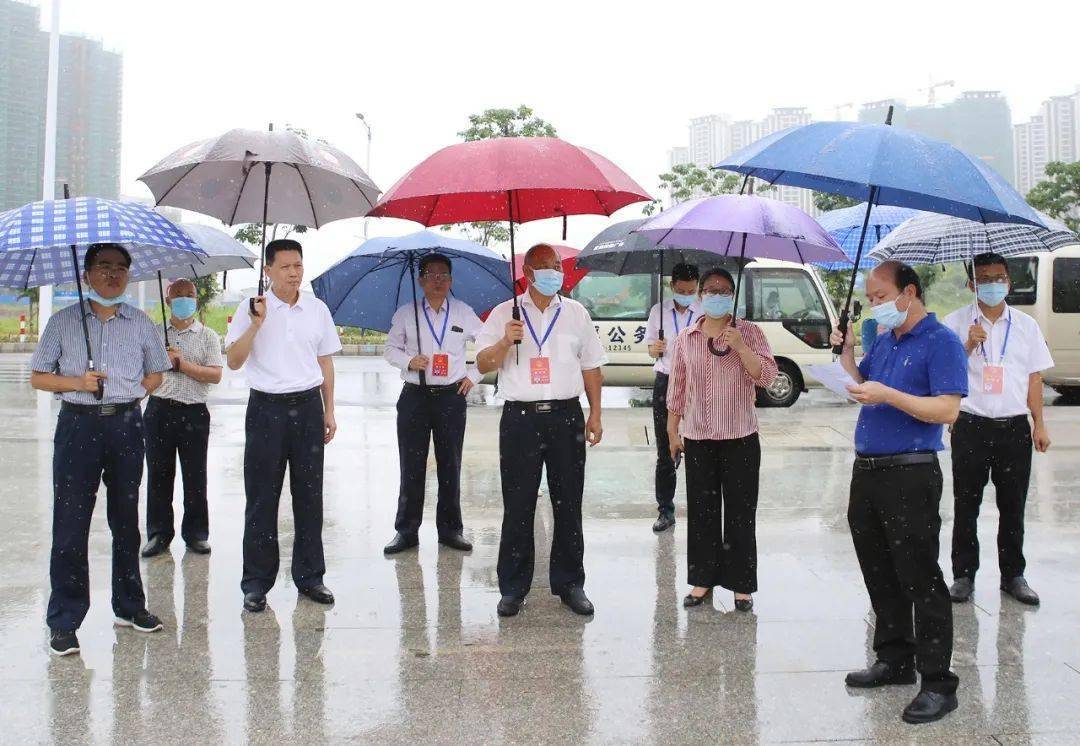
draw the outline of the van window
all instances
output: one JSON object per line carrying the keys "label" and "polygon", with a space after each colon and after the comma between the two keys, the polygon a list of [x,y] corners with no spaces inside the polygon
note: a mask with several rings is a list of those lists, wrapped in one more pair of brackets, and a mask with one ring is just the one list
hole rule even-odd
{"label": "van window", "polygon": [[583,304],[590,314],[593,320],[643,320],[647,318],[652,302],[653,287],[655,283],[654,276],[645,274],[619,276],[608,273],[593,271],[580,280],[570,293],[571,298]]}
{"label": "van window", "polygon": [[748,295],[750,310],[749,319],[758,322],[776,321],[781,323],[787,330],[811,347],[822,349],[829,347],[830,323],[824,302],[808,272],[796,269],[776,268],[755,268],[750,272],[751,280]]}
{"label": "van window", "polygon": [[1053,275],[1052,310],[1056,313],[1080,313],[1080,258],[1062,258],[1053,259]]}
{"label": "van window", "polygon": [[1011,285],[1011,290],[1005,301],[1011,305],[1029,306],[1035,304],[1037,297],[1038,257],[1009,258],[1009,274]]}

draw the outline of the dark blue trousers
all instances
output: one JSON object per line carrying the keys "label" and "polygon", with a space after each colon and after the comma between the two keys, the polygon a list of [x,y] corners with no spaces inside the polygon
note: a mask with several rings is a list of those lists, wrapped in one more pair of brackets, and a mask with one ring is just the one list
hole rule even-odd
{"label": "dark blue trousers", "polygon": [[208,540],[207,463],[210,415],[206,404],[185,404],[150,396],[145,412],[146,456],[148,470],[146,526],[148,539],[157,536],[170,541],[174,536],[173,496],[177,457],[182,471],[184,513],[181,526],[181,535],[186,543]]}
{"label": "dark blue trousers", "polygon": [[252,390],[247,407],[244,470],[246,497],[242,587],[244,594],[252,592],[265,593],[273,587],[279,567],[278,526],[278,508],[287,465],[289,470],[294,523],[294,537],[292,559],[292,576],[297,589],[306,589],[322,583],[325,570],[322,536],[323,506],[324,412],[319,388],[290,395],[269,395]]}
{"label": "dark blue trousers", "polygon": [[52,630],[74,630],[79,628],[89,609],[88,540],[91,520],[99,485],[103,481],[106,487],[107,517],[112,534],[112,608],[117,616],[129,617],[146,606],[139,565],[140,536],[138,511],[139,489],[143,471],[144,440],[141,410],[136,406],[120,413],[107,416],[61,409],[54,439],[53,473],[54,493],[53,531],[50,570],[51,589],[46,622]]}

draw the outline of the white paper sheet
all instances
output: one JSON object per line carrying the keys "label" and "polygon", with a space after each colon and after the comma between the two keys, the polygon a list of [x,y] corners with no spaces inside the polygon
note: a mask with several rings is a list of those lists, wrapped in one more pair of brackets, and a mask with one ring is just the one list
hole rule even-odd
{"label": "white paper sheet", "polygon": [[855,401],[846,387],[850,385],[856,385],[856,381],[852,378],[839,362],[827,364],[807,365],[808,372],[824,386],[828,389],[842,398],[849,401]]}

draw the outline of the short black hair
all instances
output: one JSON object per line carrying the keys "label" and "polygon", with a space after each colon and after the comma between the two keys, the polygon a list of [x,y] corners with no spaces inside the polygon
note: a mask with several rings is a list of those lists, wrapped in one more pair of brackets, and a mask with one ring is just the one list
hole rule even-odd
{"label": "short black hair", "polygon": [[449,273],[452,274],[452,263],[450,258],[440,253],[428,253],[419,260],[419,273],[421,277],[426,273],[428,266],[435,263],[440,263],[445,264]]}
{"label": "short black hair", "polygon": [[881,263],[877,269],[886,268],[891,268],[893,271],[893,280],[895,285],[901,292],[909,285],[913,285],[916,290],[916,296],[919,300],[923,300],[923,290],[921,280],[915,269],[909,265],[899,261],[894,260],[890,260]]}
{"label": "short black hair", "polygon": [[692,264],[681,262],[672,267],[671,278],[672,282],[685,281],[697,281],[700,275],[698,267]]}
{"label": "short black hair", "polygon": [[118,252],[123,256],[126,267],[130,268],[132,261],[131,256],[127,249],[121,244],[117,243],[105,242],[107,243],[96,243],[89,246],[84,257],[84,272],[89,271],[91,267],[95,264],[98,257],[101,253],[107,250],[113,250]]}
{"label": "short black hair", "polygon": [[701,276],[699,282],[699,289],[703,289],[706,282],[714,276],[718,276],[726,279],[734,289],[735,283],[734,279],[729,271],[721,267],[713,267],[704,272]]}
{"label": "short black hair", "polygon": [[995,252],[985,252],[975,256],[973,260],[974,268],[998,265],[1004,266],[1008,270],[1009,266],[1007,259],[1003,256]]}
{"label": "short black hair", "polygon": [[276,254],[281,251],[293,251],[298,252],[303,258],[303,250],[301,245],[298,241],[291,239],[284,238],[282,239],[276,239],[268,243],[265,249],[266,264],[273,265]]}

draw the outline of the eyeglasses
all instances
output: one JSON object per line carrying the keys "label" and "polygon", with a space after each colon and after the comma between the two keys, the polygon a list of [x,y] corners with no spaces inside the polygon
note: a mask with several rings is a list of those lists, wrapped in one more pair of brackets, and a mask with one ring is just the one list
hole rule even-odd
{"label": "eyeglasses", "polygon": [[700,292],[704,295],[710,296],[733,297],[734,295],[733,291],[722,288],[712,287],[714,288],[705,288]]}
{"label": "eyeglasses", "polygon": [[107,263],[96,263],[87,271],[97,273],[106,276],[119,277],[123,277],[129,272],[129,268],[123,265]]}
{"label": "eyeglasses", "polygon": [[989,276],[980,278],[976,275],[975,280],[978,284],[1004,284],[1008,282],[1009,278],[1006,276],[1002,276]]}
{"label": "eyeglasses", "polygon": [[439,273],[433,272],[423,272],[422,277],[435,281],[448,281],[451,277],[450,273],[443,272]]}

